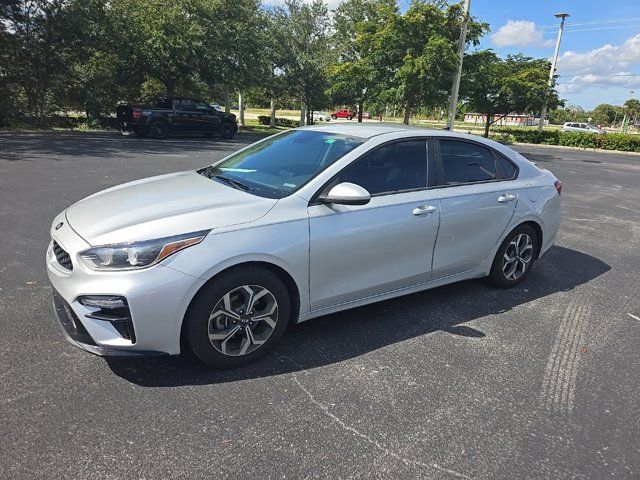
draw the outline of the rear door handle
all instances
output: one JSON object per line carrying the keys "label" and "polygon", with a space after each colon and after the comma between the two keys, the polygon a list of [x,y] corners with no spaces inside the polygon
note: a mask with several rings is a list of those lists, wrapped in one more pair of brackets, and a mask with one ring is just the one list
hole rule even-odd
{"label": "rear door handle", "polygon": [[438,209],[434,206],[428,205],[423,205],[414,209],[413,208],[412,214],[416,216],[428,214],[435,212]]}
{"label": "rear door handle", "polygon": [[518,197],[515,195],[510,193],[506,193],[498,197],[498,202],[503,203],[507,203],[512,201],[516,199]]}

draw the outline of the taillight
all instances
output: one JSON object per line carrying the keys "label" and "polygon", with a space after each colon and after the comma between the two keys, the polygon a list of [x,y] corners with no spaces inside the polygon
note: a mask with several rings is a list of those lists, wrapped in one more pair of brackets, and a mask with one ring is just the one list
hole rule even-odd
{"label": "taillight", "polygon": [[561,195],[562,189],[562,183],[560,180],[556,180],[554,183],[554,185],[559,195]]}
{"label": "taillight", "polygon": [[140,120],[142,117],[142,111],[139,109],[134,109],[132,113],[132,118],[135,120]]}

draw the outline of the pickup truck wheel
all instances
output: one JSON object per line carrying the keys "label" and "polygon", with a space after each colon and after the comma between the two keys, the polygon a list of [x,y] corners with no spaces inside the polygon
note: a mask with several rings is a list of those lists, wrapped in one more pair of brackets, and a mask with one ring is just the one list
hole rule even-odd
{"label": "pickup truck wheel", "polygon": [[228,122],[226,122],[221,125],[220,130],[220,134],[222,138],[227,139],[232,139],[234,136],[236,132],[235,126]]}
{"label": "pickup truck wheel", "polygon": [[167,125],[162,122],[156,121],[151,124],[149,128],[150,133],[152,137],[158,139],[162,139],[166,138],[168,131]]}

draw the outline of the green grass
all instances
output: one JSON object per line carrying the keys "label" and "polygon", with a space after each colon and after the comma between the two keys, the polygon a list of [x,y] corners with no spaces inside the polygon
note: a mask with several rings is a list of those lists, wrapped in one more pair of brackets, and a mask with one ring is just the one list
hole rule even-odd
{"label": "green grass", "polygon": [[260,125],[257,119],[246,119],[244,125],[240,127],[239,132],[244,133],[274,134],[284,130],[288,130],[288,128],[282,127],[271,128],[267,125]]}

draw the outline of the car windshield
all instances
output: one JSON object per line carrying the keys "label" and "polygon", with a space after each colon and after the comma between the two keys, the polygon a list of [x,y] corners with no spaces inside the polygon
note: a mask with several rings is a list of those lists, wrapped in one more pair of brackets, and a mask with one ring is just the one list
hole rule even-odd
{"label": "car windshield", "polygon": [[204,168],[198,172],[203,175],[235,188],[241,189],[260,196],[271,198],[281,198],[290,194],[297,190],[323,170],[352,150],[367,140],[363,138],[311,130],[293,130],[270,138],[232,155],[220,163]]}

